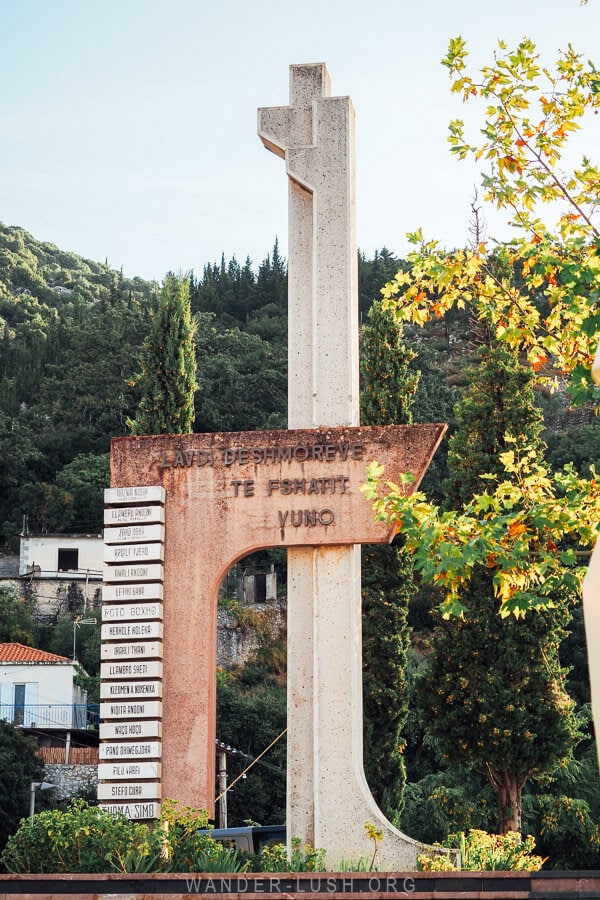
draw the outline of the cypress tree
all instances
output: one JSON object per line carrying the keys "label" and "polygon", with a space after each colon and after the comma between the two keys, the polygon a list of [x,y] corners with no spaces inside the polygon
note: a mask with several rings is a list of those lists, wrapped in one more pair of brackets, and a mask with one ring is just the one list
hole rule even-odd
{"label": "cypress tree", "polygon": [[493,345],[481,347],[478,367],[467,370],[466,376],[469,386],[454,409],[458,428],[449,441],[448,464],[451,476],[444,484],[447,508],[456,509],[470,501],[473,496],[486,490],[491,482],[482,475],[505,476],[500,454],[514,446],[505,439],[508,434],[522,445],[530,445],[541,455],[545,448],[540,438],[543,426],[543,420],[534,395],[531,371],[520,365],[514,352],[501,346]]}
{"label": "cypress tree", "polygon": [[[561,667],[558,650],[570,620],[569,603],[573,598],[557,595],[554,607],[530,613],[525,620],[500,617],[494,595],[491,570],[482,567],[476,570],[462,601],[467,608],[462,617],[444,621],[437,613],[428,666],[418,682],[418,695],[428,733],[448,763],[481,773],[496,793],[498,804],[498,825],[500,832],[521,831],[521,801],[524,784],[530,779],[543,778],[568,762],[580,737],[574,705],[565,688],[566,671]],[[448,496],[460,504],[473,492],[481,492],[488,482],[480,476],[502,469],[497,454],[504,449],[504,437],[512,430],[520,445],[533,447],[541,457],[544,449],[539,437],[542,416],[535,407],[531,375],[510,352],[493,346],[483,349],[481,365],[470,373],[470,384],[457,407],[458,432],[450,440]]]}
{"label": "cypress tree", "polygon": [[[398,822],[403,806],[402,796],[406,779],[401,732],[408,716],[408,691],[405,674],[408,639],[407,617],[409,600],[414,592],[412,561],[399,547],[386,545],[363,546],[362,556],[363,572],[362,591],[364,730],[364,765],[367,781],[379,806],[390,820]],[[415,355],[403,343],[401,328],[379,302],[374,302],[361,333],[361,421],[368,425],[409,424],[411,420],[410,408],[418,383],[418,374],[410,372],[408,367]]]}
{"label": "cypress tree", "polygon": [[194,419],[194,396],[196,389],[195,326],[191,315],[188,280],[183,281],[169,274],[164,283],[158,308],[150,332],[142,345],[141,373],[138,379],[142,395],[135,419],[129,423],[132,435],[165,434],[182,434],[191,433]]}

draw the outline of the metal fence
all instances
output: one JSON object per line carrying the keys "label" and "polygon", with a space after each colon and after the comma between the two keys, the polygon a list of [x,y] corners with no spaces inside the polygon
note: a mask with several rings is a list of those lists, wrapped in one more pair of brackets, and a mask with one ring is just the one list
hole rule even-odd
{"label": "metal fence", "polygon": [[0,718],[14,725],[26,728],[80,730],[97,729],[99,724],[99,704],[27,704],[23,705],[3,704],[0,708]]}

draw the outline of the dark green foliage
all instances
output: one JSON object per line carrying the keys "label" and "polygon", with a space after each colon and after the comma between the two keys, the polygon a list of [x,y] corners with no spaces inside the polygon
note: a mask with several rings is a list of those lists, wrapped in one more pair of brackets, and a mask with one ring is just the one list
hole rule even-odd
{"label": "dark green foliage", "polygon": [[101,529],[103,506],[103,490],[110,484],[109,455],[80,454],[58,472],[52,484],[28,481],[23,484],[19,492],[19,503],[26,512],[28,529],[33,532],[66,533],[99,533]]}
{"label": "dark green foliage", "polygon": [[483,492],[489,485],[489,480],[483,479],[482,475],[504,476],[500,454],[511,447],[506,440],[507,434],[518,440],[519,446],[541,446],[539,435],[542,429],[541,413],[536,405],[532,384],[532,372],[519,364],[516,354],[497,346],[481,348],[479,366],[468,371],[468,385],[456,408],[457,431],[449,441],[448,464],[451,474],[445,485],[446,508],[456,509],[469,502],[474,495]]}
{"label": "dark green foliage", "polygon": [[190,278],[190,291],[193,313],[213,313],[218,330],[239,329],[285,348],[287,336],[287,272],[285,262],[280,256],[278,244],[276,240],[272,252],[260,265],[257,276],[253,271],[251,261],[247,258],[243,268],[234,257],[227,265],[223,256],[219,264],[205,265],[201,279]]}
{"label": "dark green foliage", "polygon": [[563,431],[545,431],[544,437],[548,445],[547,458],[553,469],[560,469],[568,463],[573,463],[575,470],[584,476],[589,476],[589,466],[594,465],[597,470],[600,465],[600,422],[595,419],[585,424],[570,427]]}
{"label": "dark green foliage", "polygon": [[[409,599],[414,591],[413,570],[410,558],[398,547],[374,545],[362,549],[362,591],[364,730],[364,766],[368,783],[378,804],[390,820],[398,819],[402,809],[402,798],[406,775],[402,754],[404,743],[402,732],[409,711],[405,671],[408,640],[407,617]],[[402,331],[389,313],[383,310],[379,301],[374,301],[361,334],[361,422],[368,425],[407,424],[411,421],[411,406],[419,376],[407,368],[415,355],[404,346]]]}
{"label": "dark green foliage", "polygon": [[497,819],[495,795],[483,777],[462,768],[454,767],[444,768],[438,765],[435,772],[426,775],[417,781],[407,784],[405,791],[405,805],[401,821],[402,829],[413,838],[430,843],[445,841],[448,835],[454,832],[474,828],[495,832]]}
{"label": "dark green foliage", "polygon": [[24,595],[20,595],[16,588],[9,586],[0,586],[0,643],[15,642],[30,645],[34,644],[35,626],[33,615],[33,605],[31,600]]}
{"label": "dark green foliage", "polygon": [[[78,456],[107,454],[111,435],[126,433],[126,418],[133,413],[137,393],[132,380],[156,291],[156,285],[124,278],[107,267],[58,250],[54,245],[40,243],[21,229],[0,227],[0,449],[4,463],[0,477],[0,527],[9,546],[16,549],[25,514],[32,531],[60,531],[84,525],[87,518],[92,531],[100,531],[101,519],[93,523],[78,499],[70,509],[58,501],[54,481],[58,473]],[[24,268],[32,273],[27,287],[22,286]],[[62,496],[72,485],[61,484],[57,490]],[[74,517],[72,526],[63,519],[62,512]]]}
{"label": "dark green foliage", "polygon": [[83,598],[81,595],[69,611],[70,615],[61,615],[54,624],[40,627],[35,645],[49,652],[72,659],[74,650],[80,669],[76,679],[80,687],[88,692],[88,703],[99,703],[100,664],[100,646],[101,622],[99,609],[85,611],[85,618],[96,618],[96,624],[76,625],[75,620],[83,615]]}
{"label": "dark green foliage", "polygon": [[375,298],[379,300],[381,296],[380,292],[384,285],[394,277],[399,270],[403,268],[404,262],[393,255],[387,248],[383,246],[382,250],[375,250],[373,259],[367,259],[363,253],[359,253],[358,265],[359,277],[359,305],[361,325],[365,323],[371,306]]}
{"label": "dark green foliage", "polygon": [[[90,806],[79,798],[70,802],[66,809],[46,810],[37,814],[32,822],[26,819],[9,839],[0,860],[5,870],[12,873],[87,873],[181,871],[235,871],[236,857],[212,840],[206,831],[207,815],[205,811],[186,808],[180,809],[171,801],[164,799],[160,823],[152,828],[96,806]],[[169,826],[166,831],[162,826],[168,820]],[[223,855],[228,867],[223,865]]]}
{"label": "dark green foliage", "polygon": [[390,820],[397,820],[403,808],[403,793],[406,777],[403,755],[404,741],[402,733],[408,714],[408,695],[405,676],[408,629],[406,623],[409,599],[414,589],[411,559],[397,548],[384,545],[363,546],[362,591],[364,731],[364,766],[368,784],[379,806]]}
{"label": "dark green foliage", "polygon": [[380,301],[375,301],[368,314],[368,320],[361,330],[361,420],[363,424],[375,425],[396,424],[408,424],[412,421],[410,409],[419,381],[418,373],[409,371],[409,366],[416,354],[403,343],[402,329],[396,324],[391,314],[383,310]]}
{"label": "dark green foliage", "polygon": [[[219,678],[217,688],[217,706],[218,740],[242,752],[238,755],[227,755],[228,785],[286,728],[286,700],[285,689],[272,684],[247,690],[235,677],[223,675]],[[244,824],[244,820],[250,818],[261,824],[276,824],[285,822],[286,762],[286,740],[284,735],[248,773],[246,778],[239,781],[228,793],[228,823],[230,827]]]}
{"label": "dark green foliage", "polygon": [[[499,831],[521,830],[522,791],[528,779],[544,779],[569,761],[581,736],[573,702],[566,691],[566,675],[557,654],[570,620],[571,596],[556,596],[556,607],[528,615],[524,621],[499,617],[492,587],[492,571],[478,569],[464,595],[465,617],[444,621],[438,616],[427,668],[419,682],[419,698],[428,733],[448,763],[483,774],[498,796]],[[480,366],[471,372],[470,383],[456,409],[458,429],[450,441],[448,503],[460,505],[485,487],[484,473],[500,474],[499,454],[505,447],[504,435],[508,432],[518,439],[518,443],[543,453],[540,437],[541,417],[533,402],[530,371],[524,370],[513,355],[493,346],[482,349]]]}
{"label": "dark green foliage", "polygon": [[568,762],[580,737],[579,720],[565,688],[565,674],[558,657],[558,647],[568,625],[569,613],[564,599],[555,609],[540,611],[523,622],[511,617],[500,619],[492,599],[490,574],[478,572],[465,598],[469,608],[463,620],[438,620],[429,665],[419,685],[419,699],[428,732],[437,743],[444,758],[452,764],[474,770],[485,776],[498,795],[500,831],[520,830],[521,790],[529,778],[542,779]]}
{"label": "dark green foliage", "polygon": [[248,334],[236,327],[224,331],[217,329],[215,315],[199,314],[198,319],[197,344],[199,385],[195,430],[199,432],[228,431],[285,428],[287,411],[287,353],[284,345],[271,344],[254,334]]}
{"label": "dark green foliage", "polygon": [[433,502],[440,503],[443,497],[442,484],[448,476],[447,458],[448,450],[448,439],[455,429],[454,407],[458,396],[458,389],[450,383],[440,363],[442,355],[434,351],[426,342],[408,344],[417,354],[411,365],[411,370],[416,372],[419,378],[412,408],[412,418],[415,423],[446,423],[448,427],[446,436],[434,456],[422,481],[421,488]]}
{"label": "dark green foliage", "polygon": [[158,308],[151,330],[142,347],[142,372],[138,379],[142,396],[135,418],[131,423],[131,434],[136,435],[161,434],[185,434],[191,432],[194,419],[194,395],[197,389],[195,347],[194,340],[195,326],[191,314],[188,283],[169,275],[165,280]]}
{"label": "dark green foliage", "polygon": [[30,800],[30,782],[42,780],[43,768],[41,760],[35,755],[36,743],[12,725],[0,720],[0,851],[5,845],[7,840],[17,829],[21,818],[28,815]]}

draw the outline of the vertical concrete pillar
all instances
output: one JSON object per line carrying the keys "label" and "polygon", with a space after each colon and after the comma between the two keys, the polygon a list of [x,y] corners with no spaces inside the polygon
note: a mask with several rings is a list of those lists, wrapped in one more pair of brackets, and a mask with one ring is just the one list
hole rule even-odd
{"label": "vertical concrete pillar", "polygon": [[[330,97],[330,79],[324,63],[290,67],[290,106],[259,109],[258,130],[264,145],[285,160],[289,183],[289,299],[288,303],[289,355],[288,428],[358,425],[359,418],[357,247],[355,225],[355,164],[354,111],[349,97]],[[360,571],[359,546],[288,549],[288,834],[327,850],[327,865],[335,868],[343,856],[356,858],[369,852],[363,823],[371,820],[385,831],[381,860],[397,868],[414,868],[419,845],[390,826],[368,791],[362,764],[362,673]]]}

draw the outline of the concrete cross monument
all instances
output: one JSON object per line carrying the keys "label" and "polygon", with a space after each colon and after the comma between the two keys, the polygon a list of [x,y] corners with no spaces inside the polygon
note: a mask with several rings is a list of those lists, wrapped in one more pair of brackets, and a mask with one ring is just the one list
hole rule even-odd
{"label": "concrete cross monument", "polygon": [[[349,426],[359,423],[358,317],[358,287],[355,200],[355,167],[354,112],[350,97],[330,97],[330,80],[325,64],[293,65],[290,70],[290,106],[259,109],[258,132],[266,147],[285,159],[289,185],[288,321],[289,335],[288,427]],[[316,546],[288,549],[288,769],[287,814],[288,832],[315,846],[326,848],[329,862],[365,852],[364,821],[372,821],[386,832],[381,852],[396,868],[414,867],[417,844],[387,823],[368,789],[363,770],[363,744],[360,546]]]}
{"label": "concrete cross monument", "polygon": [[290,106],[259,111],[259,131],[264,144],[286,159],[290,185],[289,304],[289,430],[280,431],[113,438],[111,449],[111,488],[106,491],[100,729],[99,800],[133,819],[156,819],[164,797],[215,811],[215,764],[216,608],[220,583],[233,563],[260,548],[288,547],[288,835],[326,849],[329,867],[366,852],[365,820],[385,830],[381,865],[413,870],[419,845],[393,828],[376,807],[363,775],[359,543],[388,542],[394,534],[374,518],[360,491],[369,461],[377,458],[391,478],[410,470],[417,486],[446,428],[442,425],[359,427],[357,253],[355,237],[353,112],[349,99],[331,97],[325,65],[292,66]]}

